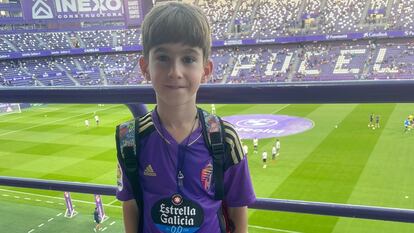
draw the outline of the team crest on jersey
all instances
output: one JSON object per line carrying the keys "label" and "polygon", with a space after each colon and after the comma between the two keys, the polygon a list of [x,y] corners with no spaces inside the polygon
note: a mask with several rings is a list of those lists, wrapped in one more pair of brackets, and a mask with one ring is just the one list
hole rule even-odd
{"label": "team crest on jersey", "polygon": [[118,166],[117,171],[117,187],[118,191],[122,191],[123,189],[122,173],[122,169],[120,165],[118,163],[117,168]]}
{"label": "team crest on jersey", "polygon": [[207,166],[201,170],[201,182],[202,186],[206,191],[210,191],[212,178],[213,168],[212,164],[209,162]]}

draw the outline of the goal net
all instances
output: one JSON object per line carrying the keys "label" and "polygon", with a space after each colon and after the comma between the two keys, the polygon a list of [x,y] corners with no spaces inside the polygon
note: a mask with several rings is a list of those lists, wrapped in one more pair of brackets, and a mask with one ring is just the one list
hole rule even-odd
{"label": "goal net", "polygon": [[2,115],[14,113],[21,113],[21,111],[20,104],[14,103],[0,103],[0,115]]}

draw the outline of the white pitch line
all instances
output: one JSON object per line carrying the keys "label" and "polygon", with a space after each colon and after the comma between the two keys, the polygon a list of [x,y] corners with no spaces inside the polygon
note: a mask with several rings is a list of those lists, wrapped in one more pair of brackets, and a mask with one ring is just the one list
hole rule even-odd
{"label": "white pitch line", "polygon": [[274,228],[262,227],[260,226],[250,225],[247,227],[254,228],[264,230],[276,232],[292,233],[301,233],[303,232],[292,231],[280,229]]}
{"label": "white pitch line", "polygon": [[104,227],[101,231],[105,231],[107,228],[108,227]]}
{"label": "white pitch line", "polygon": [[284,109],[290,105],[291,104],[287,104],[278,109],[272,112],[272,114],[276,113]]}
{"label": "white pitch line", "polygon": [[[46,225],[45,223],[42,223],[38,225],[38,228],[40,228]],[[54,220],[53,216],[52,218],[49,218],[47,222],[52,222],[50,221]],[[28,232],[29,233],[30,233],[34,231],[34,229],[33,229]],[[59,216],[63,213],[59,213],[59,214],[56,215]]]}
{"label": "white pitch line", "polygon": [[31,233],[36,230],[34,229],[30,229],[32,230],[28,231],[28,233]]}
{"label": "white pitch line", "polygon": [[26,198],[28,197],[24,198],[26,200],[31,200],[31,198]]}
{"label": "white pitch line", "polygon": [[46,201],[46,203],[53,204],[55,202],[50,201]]}
{"label": "white pitch line", "polygon": [[41,202],[41,200],[39,199],[34,200],[37,202]]}
{"label": "white pitch line", "polygon": [[[53,199],[64,200],[64,198],[58,197],[48,196],[46,195],[36,194],[25,192],[10,190],[4,189],[0,189],[0,191],[10,192],[13,193],[17,193],[26,195],[30,195],[35,196],[48,198]],[[86,204],[91,204],[96,205],[96,203],[94,202],[84,201],[82,200],[72,199],[73,202],[78,202]],[[111,207],[116,208],[123,208],[120,206],[116,206],[108,204],[103,204],[103,206]],[[59,204],[61,204],[60,202]]]}
{"label": "white pitch line", "polygon": [[14,196],[14,198],[19,199],[21,197],[17,196]]}
{"label": "white pitch line", "polygon": [[111,225],[115,224],[115,221],[112,222],[108,225],[113,226]]}
{"label": "white pitch line", "polygon": [[[77,114],[79,115],[74,115],[69,117],[63,118],[53,121],[47,122],[40,124],[35,125],[28,127],[16,130],[7,132],[2,134],[0,134],[0,137],[3,136],[10,134],[19,132],[23,131],[37,127],[45,125],[50,125],[50,124],[58,122],[67,120],[73,118],[75,118],[79,116],[85,115],[89,115],[94,112],[87,112],[88,113]],[[108,109],[116,107],[117,105],[96,111],[95,112],[108,110]]]}
{"label": "white pitch line", "polygon": [[2,194],[2,196],[7,197],[11,195],[6,194]]}
{"label": "white pitch line", "polygon": [[[24,115],[22,116],[10,118],[12,117],[7,117],[12,119],[3,120],[0,120],[0,123],[14,121],[24,118],[27,118],[27,116]],[[39,113],[50,113],[63,109],[61,108],[54,108],[50,107],[50,111],[39,111]],[[37,113],[36,111],[41,109],[37,109],[30,112]],[[45,108],[44,109],[44,110],[49,109],[49,107]],[[23,114],[23,111],[22,112]]]}
{"label": "white pitch line", "polygon": [[119,200],[116,199],[108,203],[108,205],[111,205],[117,201]]}

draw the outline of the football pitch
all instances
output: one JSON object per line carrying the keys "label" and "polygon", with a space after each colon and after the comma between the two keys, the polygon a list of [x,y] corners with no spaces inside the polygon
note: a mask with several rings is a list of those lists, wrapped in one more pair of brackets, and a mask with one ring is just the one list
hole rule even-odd
{"label": "football pitch", "polygon": [[[267,114],[286,115],[306,118],[314,122],[314,128],[299,134],[281,137],[281,153],[275,160],[268,158],[267,168],[263,168],[261,152],[265,150],[270,154],[275,138],[259,139],[259,154],[253,154],[252,140],[242,140],[249,148],[249,165],[254,186],[257,197],[300,200],[414,209],[414,131],[404,133],[403,121],[414,111],[414,104],[300,104],[232,105],[221,104],[216,106],[217,115],[224,116],[255,114]],[[51,104],[24,109],[19,113],[0,115],[0,175],[116,185],[116,161],[114,131],[116,125],[131,118],[131,114],[125,105],[66,105]],[[93,220],[94,200],[93,195],[71,193],[77,215],[70,219],[63,216],[65,210],[63,192],[17,188],[0,186],[0,232],[17,233],[65,232],[72,233],[93,232],[94,225]],[[249,233],[269,232],[294,233],[380,233],[414,233],[414,224],[346,218],[256,210],[250,209],[249,214]],[[103,223],[103,232],[122,232],[123,228],[120,204],[113,196],[103,196],[104,209],[109,219]],[[367,127],[370,113],[380,114],[382,127],[374,129]],[[94,113],[100,116],[100,126],[95,125]],[[199,105],[209,111],[211,105]],[[87,119],[91,122],[89,127],[84,126]]]}

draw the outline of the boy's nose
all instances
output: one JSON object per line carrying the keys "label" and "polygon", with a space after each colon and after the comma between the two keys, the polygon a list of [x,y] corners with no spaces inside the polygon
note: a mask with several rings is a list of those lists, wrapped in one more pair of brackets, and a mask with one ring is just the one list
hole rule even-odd
{"label": "boy's nose", "polygon": [[172,62],[170,68],[168,75],[171,78],[182,78],[181,67],[181,66],[177,60],[176,62]]}

